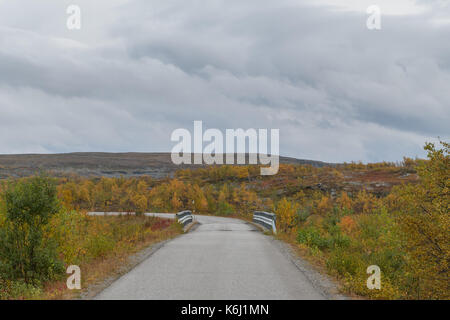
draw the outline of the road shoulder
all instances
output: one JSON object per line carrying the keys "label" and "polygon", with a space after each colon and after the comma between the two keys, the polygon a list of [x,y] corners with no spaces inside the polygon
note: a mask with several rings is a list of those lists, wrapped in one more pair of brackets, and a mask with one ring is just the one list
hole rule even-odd
{"label": "road shoulder", "polygon": [[347,300],[351,298],[340,293],[338,284],[334,282],[326,275],[319,272],[307,261],[296,253],[291,244],[275,238],[271,231],[266,229],[258,224],[250,221],[244,221],[247,223],[255,227],[268,237],[273,245],[287,257],[295,266],[311,283],[315,289],[319,291],[326,299],[333,300]]}
{"label": "road shoulder", "polygon": [[156,252],[169,242],[189,232],[194,231],[199,225],[198,221],[190,224],[184,229],[184,233],[170,239],[165,240],[151,245],[128,257],[127,263],[125,263],[117,270],[112,274],[106,278],[102,280],[97,283],[89,285],[86,289],[81,292],[79,299],[84,300],[92,300],[103,291],[113,284],[113,283],[132,270],[140,264],[149,258]]}
{"label": "road shoulder", "polygon": [[309,262],[305,260],[296,253],[291,246],[291,245],[281,240],[271,237],[270,241],[275,246],[294,264],[299,271],[303,273],[313,286],[317,290],[327,299],[332,300],[347,300],[352,298],[346,296],[339,292],[338,285],[331,280],[328,276],[321,273],[316,270]]}

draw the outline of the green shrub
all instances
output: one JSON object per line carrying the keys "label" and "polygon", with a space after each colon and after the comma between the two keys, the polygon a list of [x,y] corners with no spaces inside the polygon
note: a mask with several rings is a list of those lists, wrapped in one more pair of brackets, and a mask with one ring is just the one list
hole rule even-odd
{"label": "green shrub", "polygon": [[339,233],[334,234],[329,240],[330,244],[331,247],[338,248],[347,248],[349,247],[351,243],[351,239],[347,236],[339,232]]}
{"label": "green shrub", "polygon": [[311,214],[309,208],[307,208],[299,210],[298,215],[297,213],[297,217],[298,223],[300,223],[301,224],[306,222],[308,218]]}
{"label": "green shrub", "polygon": [[45,230],[52,216],[58,212],[59,208],[55,183],[49,177],[41,176],[10,182],[4,194],[4,206],[5,216],[3,224],[0,230],[0,273],[4,279],[21,280],[28,284],[32,284],[51,279],[63,272],[63,266],[57,255],[55,242],[48,238],[44,238]]}
{"label": "green shrub", "polygon": [[106,235],[97,235],[89,239],[88,246],[87,250],[90,257],[93,258],[104,257],[114,249],[115,245],[115,240],[110,237]]}
{"label": "green shrub", "polygon": [[7,280],[3,281],[0,278],[0,300],[4,300],[13,298],[20,299],[34,299],[39,298],[43,290],[39,287],[31,284],[28,284],[21,280],[17,281],[11,281]]}
{"label": "green shrub", "polygon": [[330,234],[336,231],[337,225],[340,221],[341,216],[340,211],[337,207],[334,207],[332,211],[333,212],[328,213],[325,217],[322,224],[323,229],[329,232]]}
{"label": "green shrub", "polygon": [[311,226],[304,229],[299,229],[297,237],[297,241],[300,243],[305,244],[312,247],[316,247],[320,249],[321,250],[328,248],[329,248],[330,244],[329,240],[321,236],[320,232],[314,227]]}
{"label": "green shrub", "polygon": [[367,265],[378,265],[386,276],[392,279],[395,279],[400,276],[403,277],[405,273],[406,261],[405,263],[404,253],[400,251],[393,248],[387,248],[372,252],[363,259],[367,261]]}
{"label": "green shrub", "polygon": [[378,215],[367,215],[360,218],[359,225],[361,232],[361,236],[363,239],[367,239],[376,240],[382,235],[383,231],[382,227],[384,224],[382,220],[381,222]]}
{"label": "green shrub", "polygon": [[224,201],[220,202],[219,201],[218,210],[217,212],[222,215],[229,215],[233,213],[234,212],[234,208],[228,203]]}
{"label": "green shrub", "polygon": [[338,273],[338,274],[342,276],[351,275],[356,275],[361,268],[360,266],[361,258],[355,253],[351,252],[341,249],[337,249],[332,251],[327,261],[327,267],[330,271],[334,271]]}

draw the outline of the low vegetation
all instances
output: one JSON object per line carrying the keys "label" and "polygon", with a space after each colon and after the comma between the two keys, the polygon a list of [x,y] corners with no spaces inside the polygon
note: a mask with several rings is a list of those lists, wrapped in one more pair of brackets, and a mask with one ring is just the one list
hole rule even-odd
{"label": "low vegetation", "polygon": [[[418,175],[417,183],[397,185],[386,197],[377,197],[363,190],[351,197],[345,192],[334,198],[323,194],[316,199],[302,196],[293,203],[303,203],[299,211],[294,204],[288,206],[289,201],[285,199],[281,200],[282,206],[276,210],[282,230],[287,230],[282,237],[304,249],[312,261],[325,268],[343,282],[343,291],[372,298],[391,299],[450,299],[449,267],[450,257],[450,245],[449,186],[450,182],[449,151],[447,143],[443,143],[443,149],[437,150],[433,144],[427,144],[425,148],[428,152],[428,161],[419,161],[414,169]],[[369,290],[366,285],[367,269],[371,265],[378,265],[382,273],[382,284],[380,290]]]}
{"label": "low vegetation", "polygon": [[65,282],[67,276],[65,272],[67,265],[79,265],[82,271],[83,287],[107,277],[122,266],[129,255],[151,244],[174,236],[182,232],[181,227],[172,220],[148,217],[131,217],[127,216],[113,217],[94,217],[74,211],[67,211],[58,201],[55,181],[45,176],[40,176],[9,182],[4,188],[2,206],[0,217],[0,299],[21,299],[66,298],[76,297],[79,292],[70,292],[67,288]]}

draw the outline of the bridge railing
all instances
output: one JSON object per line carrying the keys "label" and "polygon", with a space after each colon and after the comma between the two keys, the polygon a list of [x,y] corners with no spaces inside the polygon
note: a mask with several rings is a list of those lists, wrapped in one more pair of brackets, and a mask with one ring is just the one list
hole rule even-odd
{"label": "bridge railing", "polygon": [[275,214],[261,211],[255,211],[253,217],[253,222],[258,224],[262,226],[266,229],[271,230],[275,235],[276,233],[276,216]]}
{"label": "bridge railing", "polygon": [[184,210],[186,211],[182,211],[176,214],[176,218],[178,222],[185,226],[188,224],[193,222],[193,218],[192,213],[190,210]]}

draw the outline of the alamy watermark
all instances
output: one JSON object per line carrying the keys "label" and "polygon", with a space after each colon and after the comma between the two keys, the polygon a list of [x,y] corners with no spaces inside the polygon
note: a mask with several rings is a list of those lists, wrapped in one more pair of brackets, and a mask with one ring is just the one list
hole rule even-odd
{"label": "alamy watermark", "polygon": [[66,12],[69,16],[67,19],[66,25],[69,30],[80,30],[81,28],[81,8],[77,5],[71,5],[67,7]]}
{"label": "alamy watermark", "polygon": [[366,11],[369,16],[366,23],[368,29],[371,30],[381,30],[381,8],[377,5],[372,5],[368,7]]}
{"label": "alamy watermark", "polygon": [[[203,121],[194,121],[194,128],[193,139],[190,131],[186,129],[181,128],[174,130],[171,136],[171,141],[178,142],[172,149],[171,156],[173,163],[178,165],[183,164],[192,164],[192,153],[193,155],[193,164],[224,164],[224,156],[226,164],[246,164],[246,154],[248,154],[248,164],[253,164],[270,165],[267,167],[261,167],[261,175],[273,175],[277,174],[279,167],[279,129],[270,129],[270,154],[268,151],[268,129],[226,129],[225,136],[220,129],[210,128],[203,132]],[[204,143],[209,143],[207,144],[204,148]],[[237,158],[237,162],[235,163],[235,158]]]}
{"label": "alamy watermark", "polygon": [[81,270],[79,266],[75,265],[71,265],[67,268],[66,272],[67,274],[71,274],[68,278],[66,282],[66,285],[69,290],[73,290],[75,289],[80,290],[81,288]]}
{"label": "alamy watermark", "polygon": [[367,280],[366,285],[367,283],[367,288],[371,290],[375,289],[380,290],[381,288],[381,270],[379,266],[375,265],[372,265],[367,268],[367,274],[371,274]]}

